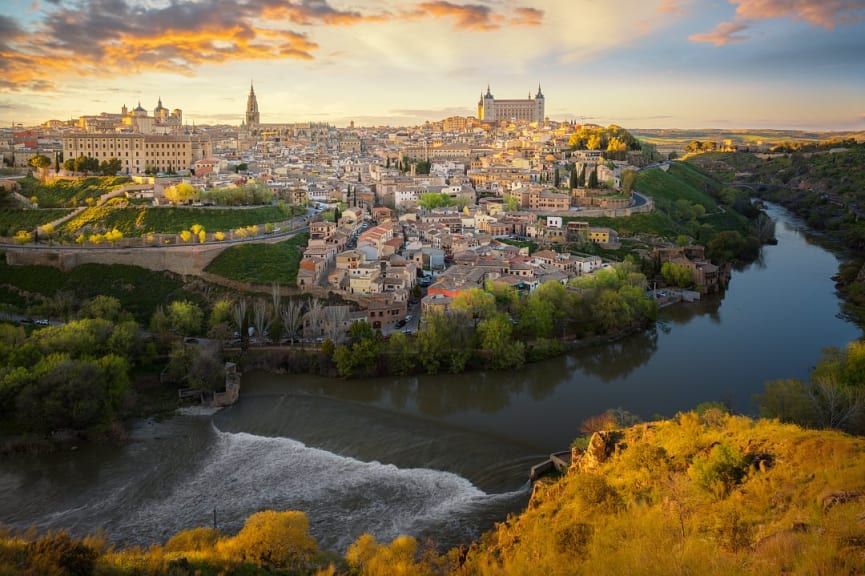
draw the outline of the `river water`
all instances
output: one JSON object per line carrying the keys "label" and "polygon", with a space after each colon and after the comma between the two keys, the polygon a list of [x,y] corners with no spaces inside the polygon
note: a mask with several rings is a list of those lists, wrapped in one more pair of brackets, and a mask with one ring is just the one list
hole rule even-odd
{"label": "river water", "polygon": [[146,545],[163,542],[178,530],[215,523],[226,532],[238,531],[247,515],[262,509],[294,509],[306,512],[320,547],[342,551],[364,531],[385,542],[403,533],[449,546],[464,542],[525,506],[529,496],[528,469],[551,452],[567,449],[585,417],[613,408],[622,408],[643,417],[670,416],[709,400],[723,401],[739,413],[756,414],[753,397],[768,379],[807,377],[824,347],[842,347],[861,334],[855,326],[837,317],[840,310],[831,277],[839,266],[836,257],[808,240],[801,225],[779,207],[770,210],[778,221],[778,245],[764,247],[761,260],[734,274],[725,297],[665,308],[655,330],[510,372],[341,381],[308,376],[244,375],[240,402],[214,415],[179,415],[163,422],[136,421],[124,446],[90,446],[48,455],[0,460],[0,523],[14,527],[63,528],[78,536],[103,529],[114,543]]}

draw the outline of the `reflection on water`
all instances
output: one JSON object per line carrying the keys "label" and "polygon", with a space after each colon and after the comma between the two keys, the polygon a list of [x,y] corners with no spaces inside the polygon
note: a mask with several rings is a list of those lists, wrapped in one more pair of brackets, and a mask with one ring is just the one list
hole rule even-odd
{"label": "reflection on water", "polygon": [[647,363],[657,349],[658,331],[653,328],[638,334],[600,346],[589,348],[579,354],[581,368],[587,373],[596,376],[605,382],[626,377],[639,367]]}

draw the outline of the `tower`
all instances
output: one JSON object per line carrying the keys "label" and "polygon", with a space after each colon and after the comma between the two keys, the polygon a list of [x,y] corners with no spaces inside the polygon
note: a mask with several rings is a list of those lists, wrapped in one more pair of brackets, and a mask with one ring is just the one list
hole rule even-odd
{"label": "tower", "polygon": [[260,121],[258,105],[256,97],[252,83],[250,85],[250,92],[248,96],[245,118],[245,122],[248,130],[253,131],[258,129]]}
{"label": "tower", "polygon": [[541,89],[540,82],[539,84],[537,93],[535,97],[535,120],[538,124],[542,124],[545,119],[545,99]]}

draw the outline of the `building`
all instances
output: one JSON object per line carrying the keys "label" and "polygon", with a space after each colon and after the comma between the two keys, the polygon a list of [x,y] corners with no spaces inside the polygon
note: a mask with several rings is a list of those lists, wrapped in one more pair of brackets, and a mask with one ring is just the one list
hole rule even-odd
{"label": "building", "polygon": [[189,136],[170,136],[138,134],[88,134],[73,134],[63,137],[63,157],[68,159],[83,156],[93,158],[101,162],[116,158],[121,162],[121,173],[128,175],[136,175],[148,172],[167,172],[187,170],[193,163],[192,140]]}
{"label": "building", "polygon": [[259,128],[260,124],[260,117],[257,100],[252,83],[250,84],[250,92],[248,96],[245,117],[245,123],[248,131],[253,132]]}
{"label": "building", "polygon": [[495,99],[488,85],[486,93],[482,93],[478,105],[478,118],[485,123],[493,123],[501,121],[522,121],[542,123],[545,117],[545,99],[539,84],[537,93],[533,98],[530,93],[527,99],[503,100]]}

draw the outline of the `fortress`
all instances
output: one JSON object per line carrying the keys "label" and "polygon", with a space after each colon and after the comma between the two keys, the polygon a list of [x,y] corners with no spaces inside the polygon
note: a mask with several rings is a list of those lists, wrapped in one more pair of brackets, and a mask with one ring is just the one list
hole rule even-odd
{"label": "fortress", "polygon": [[492,93],[488,84],[486,93],[482,93],[478,103],[478,119],[488,123],[518,120],[541,123],[545,120],[545,99],[539,84],[537,93],[533,98],[530,92],[527,99],[496,100]]}

